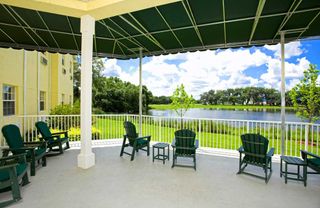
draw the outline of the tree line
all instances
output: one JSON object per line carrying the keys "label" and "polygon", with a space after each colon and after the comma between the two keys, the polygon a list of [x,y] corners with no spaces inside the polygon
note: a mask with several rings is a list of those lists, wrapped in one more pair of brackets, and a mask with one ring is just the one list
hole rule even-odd
{"label": "tree line", "polygon": [[[200,95],[200,103],[205,104],[217,105],[221,104],[242,105],[260,105],[279,106],[281,103],[281,95],[279,91],[271,88],[255,87],[246,87],[244,88],[236,88],[232,89],[232,88],[224,90],[210,90]],[[286,105],[293,105],[289,96],[289,91],[286,94]]]}
{"label": "tree line", "polygon": [[[116,77],[104,77],[102,74],[104,67],[102,59],[98,58],[93,58],[93,66],[92,70],[93,74],[92,87],[92,101],[93,109],[94,113],[139,113],[139,86],[123,81]],[[80,66],[78,62],[76,62],[74,68],[74,96],[75,100],[80,99],[80,92],[81,88],[80,77],[81,71]],[[152,98],[152,93],[144,85],[142,90],[143,94],[142,98],[143,100],[143,110],[146,111],[150,102]]]}

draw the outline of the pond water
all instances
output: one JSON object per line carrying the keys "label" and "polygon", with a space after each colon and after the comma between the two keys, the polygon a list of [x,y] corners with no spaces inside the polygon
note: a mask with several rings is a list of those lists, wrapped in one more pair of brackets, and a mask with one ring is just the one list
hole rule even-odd
{"label": "pond water", "polygon": [[[188,110],[184,116],[184,117],[199,118],[225,119],[246,120],[256,120],[277,121],[281,120],[280,114],[281,116],[280,110],[271,110],[267,109],[255,110],[236,110],[214,109],[206,109],[194,108]],[[149,115],[167,117],[178,117],[174,110],[155,110],[153,109],[148,112]],[[302,122],[302,120],[295,115],[295,112],[286,110],[286,121],[297,122]]]}

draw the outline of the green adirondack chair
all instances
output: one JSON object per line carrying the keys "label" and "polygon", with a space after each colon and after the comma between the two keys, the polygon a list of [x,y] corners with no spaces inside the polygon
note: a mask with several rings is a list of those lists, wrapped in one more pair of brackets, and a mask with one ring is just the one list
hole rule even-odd
{"label": "green adirondack chair", "polygon": [[29,163],[30,161],[30,175],[33,176],[35,175],[36,171],[35,169],[36,161],[40,162],[41,159],[42,163],[42,167],[46,166],[46,154],[47,146],[46,142],[23,142],[23,139],[20,133],[18,126],[11,124],[3,126],[2,131],[4,137],[9,147],[9,149],[5,149],[3,150],[10,151],[11,151],[13,155],[24,153],[26,154],[26,158]]}
{"label": "green adirondack chair", "polygon": [[[40,140],[43,140],[47,142],[48,147],[50,151],[59,151],[59,154],[63,154],[63,150],[69,149],[70,147],[69,142],[68,131],[64,131],[60,132],[52,133],[51,132],[47,124],[48,123],[42,122],[44,121],[40,121],[35,123],[35,125],[38,131],[39,133],[40,131],[41,136]],[[66,144],[65,148],[63,148],[63,144]],[[61,135],[64,135],[64,137],[61,137]],[[58,149],[57,149],[53,147],[58,147]]]}
{"label": "green adirondack chair", "polygon": [[[268,183],[272,173],[272,157],[274,154],[274,148],[271,148],[268,152],[268,146],[269,140],[264,137],[258,134],[242,134],[241,137],[242,145],[238,150],[240,154],[239,163],[239,169],[238,174],[244,173],[250,175],[265,179],[265,183]],[[248,164],[256,166],[263,168],[264,172],[265,173],[263,177],[261,176],[250,173],[244,171]],[[268,171],[269,169],[269,173],[268,175]]]}
{"label": "green adirondack chair", "polygon": [[13,199],[9,200],[0,202],[0,207],[4,207],[9,205],[22,199],[20,192],[19,182],[22,180],[22,185],[25,185],[29,183],[29,181],[27,171],[28,166],[26,160],[25,154],[19,154],[11,156],[0,158],[0,191],[1,193],[6,191],[11,190]]}
{"label": "green adirondack chair", "polygon": [[[193,131],[187,129],[183,129],[175,132],[175,138],[172,143],[173,151],[173,159],[172,168],[175,166],[189,167],[193,167],[196,171],[196,150],[199,146],[199,141],[195,139],[196,135]],[[191,166],[179,164],[177,164],[177,158],[179,157],[188,157],[193,158],[193,165]]]}
{"label": "green adirondack chair", "polygon": [[304,150],[301,150],[301,155],[303,159],[307,164],[307,166],[313,170],[315,170],[312,172],[307,172],[307,174],[320,174],[320,156]]}
{"label": "green adirondack chair", "polygon": [[[140,150],[146,151],[148,156],[149,156],[150,148],[150,144],[151,136],[147,136],[139,137],[137,131],[136,133],[136,128],[134,124],[132,122],[126,121],[124,122],[124,126],[126,133],[123,137],[123,142],[120,154],[120,156],[123,156],[123,154],[126,154],[131,156],[131,161],[133,161],[134,160],[135,152],[137,152]],[[129,153],[124,151],[125,147],[130,147],[128,146],[132,147],[132,153]],[[142,149],[146,147],[148,149]],[[128,144],[127,141],[126,141],[128,138]]]}

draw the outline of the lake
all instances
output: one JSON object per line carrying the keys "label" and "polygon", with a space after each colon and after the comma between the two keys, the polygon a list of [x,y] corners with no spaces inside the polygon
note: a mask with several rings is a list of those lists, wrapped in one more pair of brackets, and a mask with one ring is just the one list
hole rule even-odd
{"label": "lake", "polygon": [[[280,110],[269,110],[264,109],[258,110],[236,110],[214,109],[208,109],[194,108],[188,110],[184,117],[199,118],[222,119],[248,120],[257,120],[276,121],[281,121],[280,114]],[[153,109],[148,112],[149,115],[167,117],[178,117],[174,110],[157,110]],[[286,110],[286,121],[297,122],[301,122],[301,119],[296,116],[295,112]]]}

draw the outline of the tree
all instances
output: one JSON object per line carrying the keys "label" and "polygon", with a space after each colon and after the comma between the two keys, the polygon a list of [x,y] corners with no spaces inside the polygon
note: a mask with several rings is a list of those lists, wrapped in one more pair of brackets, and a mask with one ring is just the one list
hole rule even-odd
{"label": "tree", "polygon": [[195,102],[194,97],[193,99],[192,95],[189,96],[185,90],[183,85],[182,83],[179,87],[178,85],[171,98],[172,102],[171,104],[176,113],[182,118],[184,115],[188,110]]}
{"label": "tree", "polygon": [[320,88],[319,83],[317,83],[318,76],[320,71],[316,69],[316,65],[310,64],[308,69],[304,71],[304,78],[291,90],[290,95],[293,105],[297,113],[297,117],[298,116],[309,121],[307,122],[315,122],[319,120],[320,114]]}

